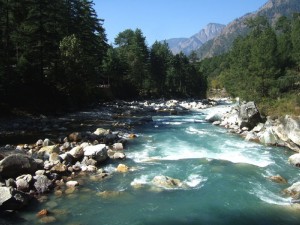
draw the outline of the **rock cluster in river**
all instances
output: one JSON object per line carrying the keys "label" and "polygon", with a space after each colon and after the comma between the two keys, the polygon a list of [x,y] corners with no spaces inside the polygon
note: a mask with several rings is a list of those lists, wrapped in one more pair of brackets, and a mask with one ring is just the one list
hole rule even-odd
{"label": "rock cluster in river", "polygon": [[60,143],[53,143],[49,140],[38,140],[35,145],[27,146],[17,146],[18,153],[8,155],[0,161],[0,210],[18,210],[27,204],[33,197],[37,197],[41,194],[46,193],[54,189],[58,191],[62,185],[69,189],[73,189],[80,184],[73,179],[77,174],[89,172],[93,172],[104,178],[107,174],[103,170],[98,170],[98,166],[108,159],[125,159],[124,146],[126,140],[123,133],[119,132],[113,132],[100,128],[93,133],[82,133],[76,132],[72,133]]}
{"label": "rock cluster in river", "polygon": [[[249,141],[254,141],[262,144],[286,147],[298,153],[289,157],[288,161],[295,166],[300,167],[300,116],[287,116],[275,119],[268,117],[265,119],[262,118],[254,102],[248,102],[228,108],[225,112],[213,112],[206,117],[206,120],[211,122],[214,124],[227,128],[230,132],[239,134]],[[286,194],[292,197],[294,203],[300,203],[300,182],[296,182],[290,187],[282,191]],[[269,177],[271,181],[284,184],[288,182],[279,175]]]}

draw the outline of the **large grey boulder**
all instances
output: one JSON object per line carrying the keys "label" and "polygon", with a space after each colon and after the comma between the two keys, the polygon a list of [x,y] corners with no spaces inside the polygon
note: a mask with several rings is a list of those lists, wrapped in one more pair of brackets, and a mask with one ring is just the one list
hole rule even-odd
{"label": "large grey boulder", "polygon": [[35,178],[34,186],[38,192],[39,193],[44,193],[50,191],[51,187],[52,187],[52,183],[51,180],[49,180],[47,176],[43,175],[37,175]]}
{"label": "large grey boulder", "polygon": [[262,121],[262,119],[260,113],[257,108],[254,102],[248,102],[244,104],[243,103],[240,107],[239,116],[239,124],[240,128],[246,127],[250,129],[249,130],[253,129],[256,125]]}
{"label": "large grey boulder", "polygon": [[106,145],[104,144],[97,144],[99,145],[88,146],[83,149],[84,151],[84,156],[86,156],[95,160],[99,163],[103,162],[104,161],[108,158],[108,154],[107,153],[108,149]]}
{"label": "large grey boulder", "polygon": [[40,164],[37,162],[32,158],[26,155],[20,154],[13,154],[6,157],[2,160],[0,162],[0,176],[3,178],[14,178],[20,175],[25,174],[32,174],[37,170],[40,168]]}
{"label": "large grey boulder", "polygon": [[16,210],[20,209],[28,204],[29,200],[30,200],[30,196],[16,190],[11,187],[0,187],[0,209],[3,210]]}

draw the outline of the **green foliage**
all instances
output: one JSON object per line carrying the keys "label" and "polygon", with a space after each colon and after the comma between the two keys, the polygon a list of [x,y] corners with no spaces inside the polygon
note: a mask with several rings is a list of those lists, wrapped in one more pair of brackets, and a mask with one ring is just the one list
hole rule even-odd
{"label": "green foliage", "polygon": [[59,103],[63,98],[65,102],[80,103],[84,103],[90,100],[97,84],[103,75],[101,69],[101,62],[107,50],[106,38],[102,24],[102,20],[98,19],[94,9],[92,1],[84,0],[69,0],[65,1],[57,0],[28,0],[20,1],[0,0],[0,33],[1,37],[0,42],[0,66],[1,70],[0,75],[0,96],[4,96],[2,101],[8,104],[20,106],[32,106],[37,107],[42,104],[45,100]]}
{"label": "green foliage", "polygon": [[299,114],[300,79],[299,60],[300,44],[299,40],[300,34],[300,17],[296,13],[292,19],[285,17],[280,18],[273,29],[265,17],[259,17],[248,20],[247,24],[251,31],[247,36],[238,38],[234,41],[232,49],[228,54],[203,60],[199,64],[200,71],[206,71],[205,74],[208,78],[211,88],[218,88],[225,87],[228,93],[235,97],[240,97],[245,100],[253,100],[257,102],[266,113],[278,114],[287,113]]}

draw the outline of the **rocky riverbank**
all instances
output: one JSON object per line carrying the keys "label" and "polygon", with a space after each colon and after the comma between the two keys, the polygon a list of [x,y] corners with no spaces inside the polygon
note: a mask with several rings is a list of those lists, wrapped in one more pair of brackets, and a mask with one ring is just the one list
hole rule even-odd
{"label": "rocky riverbank", "polygon": [[[266,145],[280,146],[288,148],[298,153],[288,158],[289,162],[294,166],[300,167],[300,116],[288,116],[274,119],[270,117],[264,118],[261,115],[254,102],[245,102],[241,104],[228,107],[221,110],[211,112],[205,119],[217,126],[221,126],[229,130],[229,132],[238,134],[245,138],[248,141],[252,141]],[[300,182],[296,182],[290,187],[284,190],[283,193],[293,197],[293,202],[298,203],[300,198]],[[270,178],[272,180],[281,183],[286,183],[285,179],[278,175]]]}
{"label": "rocky riverbank", "polygon": [[[128,142],[138,136],[132,132],[132,128],[141,124],[152,122],[152,115],[163,114],[175,115],[187,112],[187,110],[197,110],[206,108],[218,104],[214,100],[192,101],[182,101],[172,100],[168,101],[158,100],[160,101],[128,102],[122,101],[104,104],[93,113],[88,114],[84,112],[66,115],[56,118],[43,116],[39,119],[32,118],[24,120],[19,119],[7,121],[2,121],[1,132],[2,137],[10,136],[17,139],[21,136],[34,131],[35,135],[40,132],[41,138],[32,143],[16,144],[7,143],[0,148],[0,210],[19,210],[25,207],[31,202],[38,200],[42,201],[44,195],[53,191],[57,196],[67,193],[72,193],[78,185],[82,185],[79,177],[91,176],[95,179],[100,180],[111,176],[111,172],[103,170],[103,166],[109,163],[120,164],[114,169],[118,172],[127,172],[129,168],[123,163],[126,158],[125,148]],[[163,179],[155,179],[161,187],[164,183],[160,180],[166,180],[166,184],[169,188],[172,178],[163,177]],[[39,212],[38,217],[45,216],[47,211]],[[46,138],[41,135],[51,133],[51,138]],[[69,132],[74,126],[77,130]],[[101,123],[104,127],[98,127]]]}

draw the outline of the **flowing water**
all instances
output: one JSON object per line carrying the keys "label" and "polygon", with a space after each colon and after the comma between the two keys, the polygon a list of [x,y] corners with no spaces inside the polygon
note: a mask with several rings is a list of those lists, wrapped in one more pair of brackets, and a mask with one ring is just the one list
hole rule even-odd
{"label": "flowing water", "polygon": [[[71,194],[60,196],[51,195],[48,201],[26,212],[22,216],[27,220],[26,224],[41,224],[35,215],[40,209],[47,208],[57,220],[51,224],[124,225],[140,225],[161,224],[165,225],[202,224],[300,224],[300,209],[292,207],[290,203],[291,199],[281,193],[283,189],[298,181],[300,170],[288,164],[287,159],[293,153],[284,148],[268,147],[245,141],[237,135],[230,134],[224,129],[205,122],[204,118],[207,111],[198,112],[192,112],[186,115],[166,116],[153,116],[154,122],[135,128],[139,138],[130,140],[126,150],[127,160],[121,161],[132,169],[127,173],[119,173],[114,170],[120,162],[115,162],[105,165],[104,169],[112,173],[107,179],[96,181],[87,177],[79,179],[85,179],[85,183]],[[187,185],[173,189],[166,189],[153,186],[151,181],[157,174],[179,179]],[[288,180],[289,184],[279,184],[271,182],[267,177],[279,174]]]}

